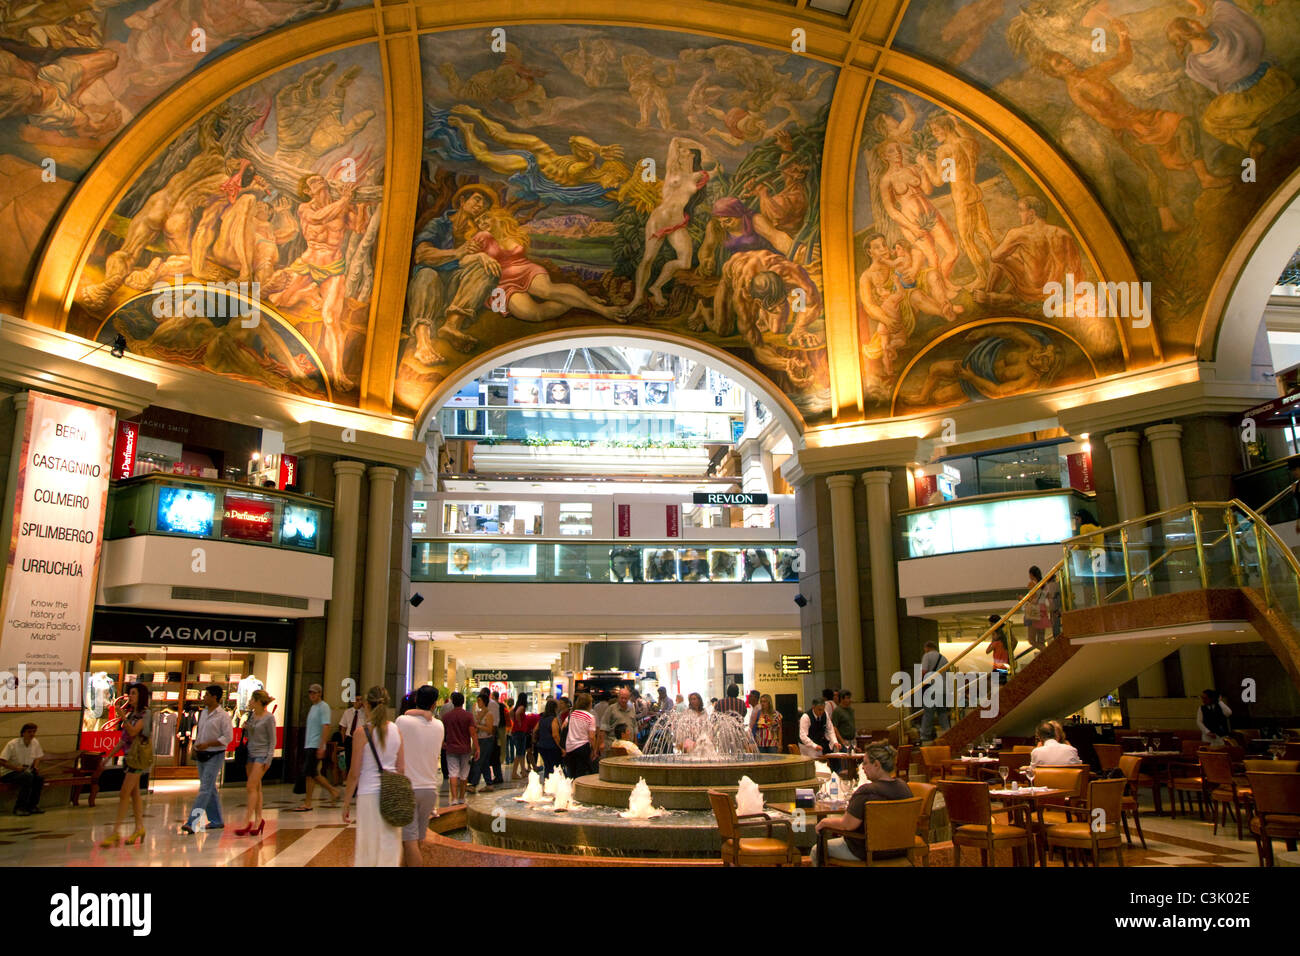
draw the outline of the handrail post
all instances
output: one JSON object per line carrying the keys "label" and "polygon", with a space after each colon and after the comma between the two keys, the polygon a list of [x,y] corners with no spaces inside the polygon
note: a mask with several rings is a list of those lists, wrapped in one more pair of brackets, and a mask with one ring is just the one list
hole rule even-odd
{"label": "handrail post", "polygon": [[1194,505],[1189,509],[1192,521],[1199,573],[1202,589],[1208,589],[1209,583],[1201,527],[1199,508]]}
{"label": "handrail post", "polygon": [[1235,532],[1235,522],[1232,508],[1228,506],[1224,512],[1224,519],[1232,557],[1234,577],[1237,587],[1244,587],[1247,580],[1241,557]]}
{"label": "handrail post", "polygon": [[1267,606],[1273,606],[1272,589],[1268,571],[1268,563],[1263,532],[1257,520],[1252,520],[1256,538],[1257,553],[1259,561],[1261,580]]}
{"label": "handrail post", "polygon": [[1125,584],[1129,600],[1132,601],[1134,596],[1130,564],[1130,556],[1128,546],[1128,528],[1123,526],[1120,530],[1120,536],[1125,578]]}
{"label": "handrail post", "polygon": [[1073,553],[1068,546],[1064,550],[1064,555],[1061,570],[1061,589],[1063,610],[1073,610],[1073,605],[1071,591],[1071,581],[1069,571],[1071,557]]}

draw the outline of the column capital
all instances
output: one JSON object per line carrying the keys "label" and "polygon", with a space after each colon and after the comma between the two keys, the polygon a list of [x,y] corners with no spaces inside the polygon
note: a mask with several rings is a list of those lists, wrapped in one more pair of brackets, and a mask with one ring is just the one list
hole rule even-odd
{"label": "column capital", "polygon": [[876,486],[888,486],[892,477],[891,473],[887,471],[871,471],[865,473],[861,476],[864,483],[867,487]]}
{"label": "column capital", "polygon": [[1134,431],[1117,431],[1104,436],[1103,440],[1107,447],[1112,450],[1123,447],[1137,447],[1140,441],[1140,436],[1138,432]]}
{"label": "column capital", "polygon": [[1172,440],[1178,441],[1181,437],[1183,430],[1181,425],[1174,423],[1164,423],[1151,426],[1145,429],[1145,434],[1149,442]]}
{"label": "column capital", "polygon": [[855,476],[848,474],[836,474],[827,476],[825,480],[829,488],[833,490],[837,489],[846,488],[850,489],[854,486],[856,481]]}
{"label": "column capital", "polygon": [[338,460],[333,463],[333,470],[335,475],[339,477],[346,476],[352,476],[359,477],[365,473],[367,465],[363,462],[350,460]]}
{"label": "column capital", "polygon": [[372,484],[376,482],[395,482],[399,473],[398,469],[388,466],[373,466],[368,469],[368,474]]}

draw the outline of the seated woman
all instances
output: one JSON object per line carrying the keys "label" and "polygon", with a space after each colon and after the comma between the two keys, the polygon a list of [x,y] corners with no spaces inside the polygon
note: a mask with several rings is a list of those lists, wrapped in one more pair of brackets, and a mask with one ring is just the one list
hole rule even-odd
{"label": "seated woman", "polygon": [[[848,860],[866,860],[865,821],[865,805],[870,800],[907,800],[913,796],[907,783],[897,779],[895,775],[896,749],[884,742],[870,744],[866,749],[862,767],[869,782],[857,788],[850,797],[845,811],[838,815],[825,817],[817,823],[816,830],[831,828],[850,832],[826,840],[826,853],[829,858]],[[813,848],[812,859],[814,867],[821,865],[819,846]],[[907,851],[898,851],[888,855],[901,855]],[[879,853],[876,858],[885,858],[887,854]]]}

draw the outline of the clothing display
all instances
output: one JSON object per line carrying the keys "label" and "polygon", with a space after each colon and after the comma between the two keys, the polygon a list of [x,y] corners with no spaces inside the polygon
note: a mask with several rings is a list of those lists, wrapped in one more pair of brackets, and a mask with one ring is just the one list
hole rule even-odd
{"label": "clothing display", "polygon": [[251,674],[238,681],[236,697],[237,708],[241,713],[247,711],[251,705],[251,696],[255,691],[264,689],[264,683],[259,679]]}
{"label": "clothing display", "polygon": [[178,713],[171,709],[165,709],[155,714],[155,725],[156,731],[154,747],[155,757],[172,757],[176,751],[176,729],[179,717]]}

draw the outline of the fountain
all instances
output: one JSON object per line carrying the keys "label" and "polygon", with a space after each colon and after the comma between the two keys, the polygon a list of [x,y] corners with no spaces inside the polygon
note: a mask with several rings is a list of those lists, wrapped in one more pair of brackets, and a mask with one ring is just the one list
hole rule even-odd
{"label": "fountain", "polygon": [[528,776],[528,783],[523,793],[515,798],[516,800],[529,803],[539,803],[546,802],[548,798],[544,791],[540,778],[536,771],[530,770]]}
{"label": "fountain", "polygon": [[544,794],[548,796],[554,796],[557,784],[559,779],[564,776],[563,771],[558,768],[547,776],[543,789]]}
{"label": "fountain", "polygon": [[[769,807],[771,803],[793,803],[796,789],[819,787],[811,759],[793,755],[758,753],[744,722],[737,716],[686,711],[667,713],[654,722],[641,755],[602,757],[598,772],[570,781],[557,771],[546,779],[543,793],[555,793],[554,807],[520,801],[509,795],[481,795],[469,799],[468,822],[475,842],[510,849],[602,855],[701,857],[715,856],[721,843],[708,791],[717,790],[736,800],[743,786],[747,811],[780,814]],[[796,835],[796,841],[805,848],[815,843],[816,835],[810,826]],[[505,827],[492,825],[504,813]]]}
{"label": "fountain", "polygon": [[629,796],[629,809],[618,814],[625,819],[649,819],[664,815],[667,811],[655,808],[652,804],[652,797],[650,789],[643,778],[640,778]]}

